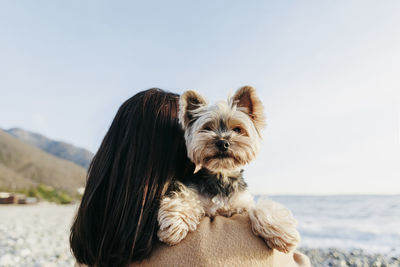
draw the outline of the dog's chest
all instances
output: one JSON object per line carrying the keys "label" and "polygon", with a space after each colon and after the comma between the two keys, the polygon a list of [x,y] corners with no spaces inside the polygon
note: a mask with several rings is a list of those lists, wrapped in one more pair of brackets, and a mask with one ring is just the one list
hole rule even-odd
{"label": "dog's chest", "polygon": [[212,216],[219,215],[230,216],[236,213],[242,212],[245,206],[249,203],[248,199],[253,197],[247,192],[247,186],[242,177],[242,172],[238,172],[237,175],[230,177],[222,177],[212,173],[205,169],[202,169],[192,176],[188,177],[183,183],[194,191],[207,216]]}
{"label": "dog's chest", "polygon": [[212,173],[206,169],[202,169],[191,176],[187,177],[182,181],[184,185],[194,189],[199,192],[199,194],[212,198],[216,196],[220,196],[223,198],[229,198],[235,193],[243,191],[247,189],[247,185],[244,181],[242,175],[242,171],[238,172],[237,175],[227,176],[223,176],[216,174]]}

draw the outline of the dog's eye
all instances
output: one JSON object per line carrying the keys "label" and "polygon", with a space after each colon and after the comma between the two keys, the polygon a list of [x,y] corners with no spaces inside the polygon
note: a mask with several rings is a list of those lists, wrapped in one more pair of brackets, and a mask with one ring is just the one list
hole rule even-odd
{"label": "dog's eye", "polygon": [[234,132],[235,130],[235,132],[240,134],[242,131],[243,130],[239,127],[235,127],[233,130]]}
{"label": "dog's eye", "polygon": [[203,130],[206,131],[211,131],[211,128],[209,127],[204,127]]}

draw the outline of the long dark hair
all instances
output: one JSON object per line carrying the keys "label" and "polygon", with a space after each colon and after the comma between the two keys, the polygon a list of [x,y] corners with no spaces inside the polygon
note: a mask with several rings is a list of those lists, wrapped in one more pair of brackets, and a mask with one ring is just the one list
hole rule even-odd
{"label": "long dark hair", "polygon": [[74,222],[71,229],[70,244],[73,253],[79,263],[97,267],[108,266],[125,266],[130,262],[142,259],[149,255],[157,238],[156,233],[158,228],[157,215],[160,199],[167,191],[174,179],[192,173],[194,168],[188,159],[183,134],[178,122],[178,95],[166,92],[159,89],[150,89],[139,93],[126,101],[119,109],[102,143],[89,168],[86,188]]}

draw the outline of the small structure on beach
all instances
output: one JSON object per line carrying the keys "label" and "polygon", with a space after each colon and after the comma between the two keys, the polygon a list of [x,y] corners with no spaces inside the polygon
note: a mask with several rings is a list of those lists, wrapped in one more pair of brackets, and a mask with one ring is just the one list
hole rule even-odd
{"label": "small structure on beach", "polygon": [[0,204],[14,204],[16,200],[15,196],[13,194],[5,192],[0,192]]}
{"label": "small structure on beach", "polygon": [[38,202],[38,199],[35,197],[28,197],[22,194],[17,194],[6,192],[0,192],[0,204],[33,204]]}

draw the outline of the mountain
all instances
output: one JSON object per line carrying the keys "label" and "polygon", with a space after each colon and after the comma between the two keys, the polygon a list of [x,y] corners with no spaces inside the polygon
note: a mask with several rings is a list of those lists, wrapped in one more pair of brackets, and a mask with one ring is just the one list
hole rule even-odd
{"label": "mountain", "polygon": [[27,189],[37,185],[44,184],[69,193],[75,195],[78,188],[85,186],[86,174],[86,169],[72,162],[58,158],[34,146],[21,141],[0,129],[0,189],[11,190]]}
{"label": "mountain", "polygon": [[40,134],[31,132],[18,128],[13,128],[5,131],[11,135],[24,142],[30,144],[39,148],[43,150],[48,153],[60,158],[71,161],[87,169],[94,155],[93,153],[85,149],[76,147],[76,146],[63,142],[50,139]]}

